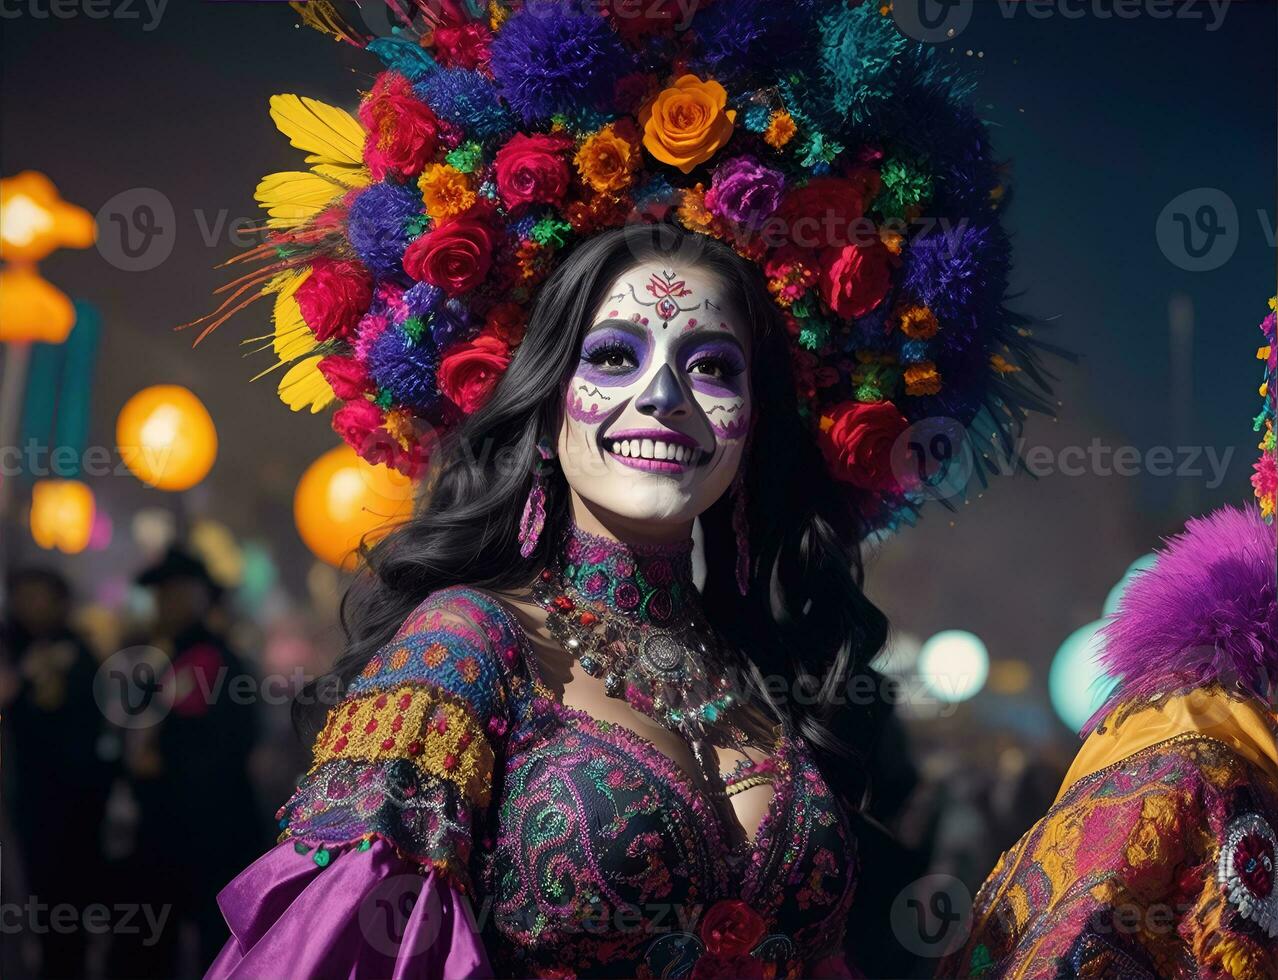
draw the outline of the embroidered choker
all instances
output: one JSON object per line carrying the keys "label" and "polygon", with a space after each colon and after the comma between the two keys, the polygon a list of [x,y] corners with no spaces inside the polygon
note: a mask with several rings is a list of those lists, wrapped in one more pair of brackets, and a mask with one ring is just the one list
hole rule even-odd
{"label": "embroidered choker", "polygon": [[585,605],[595,607],[596,611],[621,616],[640,624],[664,626],[684,617],[687,612],[698,604],[698,594],[692,578],[692,539],[669,545],[633,545],[588,533],[573,524],[561,548],[560,580]]}

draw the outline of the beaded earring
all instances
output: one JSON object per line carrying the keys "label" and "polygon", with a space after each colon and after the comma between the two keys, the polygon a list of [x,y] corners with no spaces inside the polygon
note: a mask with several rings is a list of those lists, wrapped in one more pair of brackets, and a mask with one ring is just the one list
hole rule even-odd
{"label": "beaded earring", "polygon": [[542,438],[536,446],[541,460],[535,464],[533,484],[521,518],[518,537],[521,557],[527,558],[531,556],[537,545],[545,525],[546,475],[549,469],[548,463],[554,456],[548,439]]}

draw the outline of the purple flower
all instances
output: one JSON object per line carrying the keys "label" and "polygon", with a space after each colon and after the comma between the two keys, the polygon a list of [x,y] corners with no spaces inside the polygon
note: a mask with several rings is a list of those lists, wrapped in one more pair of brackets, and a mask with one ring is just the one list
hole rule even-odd
{"label": "purple flower", "polygon": [[715,172],[712,185],[705,197],[706,208],[717,216],[748,227],[757,227],[773,214],[780,204],[785,186],[784,174],[763,165],[755,157],[746,155],[725,161]]}
{"label": "purple flower", "polygon": [[631,58],[607,20],[598,11],[562,0],[543,0],[528,5],[508,18],[491,44],[491,72],[507,102],[529,123],[587,105],[604,108],[613,93],[616,81],[631,68]]}

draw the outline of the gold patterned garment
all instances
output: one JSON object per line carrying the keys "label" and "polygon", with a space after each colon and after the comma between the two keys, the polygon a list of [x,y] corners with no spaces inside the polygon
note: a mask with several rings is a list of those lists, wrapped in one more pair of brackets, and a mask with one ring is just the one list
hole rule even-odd
{"label": "gold patterned garment", "polygon": [[1270,708],[1278,667],[1278,616],[1274,534],[1255,509],[1226,509],[1191,524],[1127,590],[1115,618],[1105,627],[1101,664],[1120,683],[1072,766],[1052,807],[1002,858],[975,898],[970,935],[964,947],[941,964],[940,977],[1068,978],[1072,977],[1278,980],[1278,889],[1275,882],[1278,817],[1278,718]]}
{"label": "gold patterned garment", "polygon": [[1271,718],[1257,701],[1234,699],[1219,691],[1197,691],[1135,714],[1089,739],[1054,806],[1001,860],[975,900],[972,934],[965,948],[941,967],[938,976],[1042,978],[1072,977],[1175,978],[1205,977],[1278,978],[1278,900],[1274,888],[1275,827],[1278,823],[1278,748]]}

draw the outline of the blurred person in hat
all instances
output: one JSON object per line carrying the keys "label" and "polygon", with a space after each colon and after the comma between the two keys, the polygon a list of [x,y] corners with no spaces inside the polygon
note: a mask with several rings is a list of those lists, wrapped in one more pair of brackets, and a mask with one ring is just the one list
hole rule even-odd
{"label": "blurred person in hat", "polygon": [[[127,732],[125,761],[138,811],[136,841],[122,879],[137,902],[153,906],[156,923],[167,914],[166,925],[155,934],[116,938],[109,969],[112,976],[178,976],[191,959],[202,970],[225,939],[225,928],[215,902],[216,893],[246,856],[251,856],[261,845],[247,764],[257,737],[257,686],[243,660],[229,645],[219,625],[225,619],[224,590],[196,555],[174,546],[160,560],[137,576],[136,583],[152,591],[154,609],[146,642],[163,661],[157,722]],[[196,949],[184,957],[179,940],[184,922],[195,925]]]}

